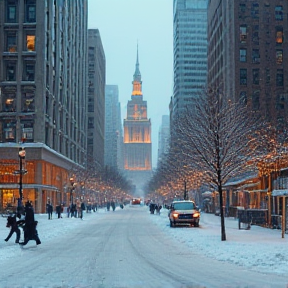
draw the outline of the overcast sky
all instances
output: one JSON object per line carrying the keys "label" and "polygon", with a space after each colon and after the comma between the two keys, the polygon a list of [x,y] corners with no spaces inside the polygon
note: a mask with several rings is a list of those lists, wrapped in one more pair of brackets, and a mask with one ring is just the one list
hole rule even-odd
{"label": "overcast sky", "polygon": [[126,114],[126,108],[127,102],[131,99],[133,75],[135,70],[137,47],[138,41],[139,53],[139,66],[142,78],[142,83],[143,99],[147,100],[148,110],[148,118],[150,118],[152,123],[152,159],[153,167],[157,166],[158,133],[162,118],[162,115],[169,115],[169,104],[173,91],[173,0],[88,0],[88,29],[99,29],[106,58],[106,84],[111,85],[118,85],[119,89],[119,98],[122,108],[122,124]]}

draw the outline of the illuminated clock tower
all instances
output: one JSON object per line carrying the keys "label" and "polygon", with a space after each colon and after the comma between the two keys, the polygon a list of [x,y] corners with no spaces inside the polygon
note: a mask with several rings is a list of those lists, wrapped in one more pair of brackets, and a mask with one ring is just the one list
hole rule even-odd
{"label": "illuminated clock tower", "polygon": [[131,97],[127,105],[127,116],[124,120],[124,169],[128,178],[132,181],[135,186],[138,193],[143,189],[143,185],[150,179],[152,170],[151,163],[152,152],[151,133],[151,121],[147,117],[147,101],[143,100],[141,75],[139,69],[138,46],[137,49],[136,69],[133,78],[133,89]]}

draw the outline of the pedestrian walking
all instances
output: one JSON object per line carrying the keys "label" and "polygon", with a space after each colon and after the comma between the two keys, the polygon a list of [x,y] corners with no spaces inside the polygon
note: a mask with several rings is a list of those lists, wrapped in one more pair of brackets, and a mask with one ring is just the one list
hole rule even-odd
{"label": "pedestrian walking", "polygon": [[60,204],[56,206],[56,214],[58,215],[58,219],[61,218],[62,218],[61,215],[61,205]]}
{"label": "pedestrian walking", "polygon": [[48,219],[48,220],[52,220],[53,206],[49,201],[46,206],[47,207]]}
{"label": "pedestrian walking", "polygon": [[115,211],[116,206],[114,201],[112,201],[111,204],[112,210]]}
{"label": "pedestrian walking", "polygon": [[[9,216],[8,215],[6,227],[11,229],[8,235],[5,239],[4,239],[7,243],[13,234],[14,233],[16,233],[16,238],[15,243],[19,243],[20,238],[21,234],[21,232],[18,226],[17,220],[16,218],[16,214],[13,214]],[[21,218],[21,216],[22,215],[18,215],[19,217],[17,218]]]}
{"label": "pedestrian walking", "polygon": [[41,242],[38,236],[38,232],[36,228],[38,221],[35,221],[34,216],[34,210],[31,203],[29,201],[25,203],[25,219],[23,224],[24,237],[24,241],[19,243],[19,244],[24,246],[25,245],[31,240],[35,240],[37,245],[41,244]]}
{"label": "pedestrian walking", "polygon": [[80,214],[81,212],[80,218],[83,219],[83,214],[85,210],[85,204],[83,201],[81,204],[81,209]]}

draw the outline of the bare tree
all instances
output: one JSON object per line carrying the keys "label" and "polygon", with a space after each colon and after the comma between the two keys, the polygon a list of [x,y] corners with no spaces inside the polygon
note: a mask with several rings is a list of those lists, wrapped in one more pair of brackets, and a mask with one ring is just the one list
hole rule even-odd
{"label": "bare tree", "polygon": [[221,240],[226,241],[223,201],[223,185],[231,178],[239,174],[248,168],[249,164],[254,166],[252,159],[258,146],[257,138],[255,133],[258,123],[252,115],[248,113],[248,110],[244,104],[240,103],[233,103],[219,90],[208,89],[201,94],[198,101],[193,109],[187,109],[186,113],[178,121],[176,125],[178,138],[181,143],[182,151],[190,160],[188,164],[201,174],[205,183],[209,183],[211,187],[219,192],[220,211],[221,221]]}

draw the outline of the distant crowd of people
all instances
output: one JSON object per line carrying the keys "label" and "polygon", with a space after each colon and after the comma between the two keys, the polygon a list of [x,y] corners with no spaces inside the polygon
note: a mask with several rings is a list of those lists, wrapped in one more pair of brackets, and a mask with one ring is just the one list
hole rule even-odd
{"label": "distant crowd of people", "polygon": [[154,203],[150,202],[152,203],[149,203],[149,209],[151,214],[155,214],[156,211],[156,214],[160,215],[160,212],[162,208],[162,205]]}
{"label": "distant crowd of people", "polygon": [[[38,221],[35,221],[34,214],[34,210],[31,202],[27,201],[24,206],[17,207],[17,211],[15,213],[11,213],[7,218],[7,222],[6,227],[10,229],[8,236],[4,239],[7,243],[14,233],[16,234],[16,238],[15,243],[19,243],[19,244],[24,246],[31,240],[35,240],[37,245],[42,244],[39,238],[37,229]],[[55,211],[52,202],[48,201],[46,205],[46,212],[48,216],[48,220],[52,220],[54,210],[57,217],[59,219],[63,217],[64,213],[66,213],[68,218],[73,217],[83,219],[84,211],[88,213],[93,211],[95,213],[98,209],[98,204],[90,204],[85,205],[84,201],[80,205],[75,203],[74,203],[64,208],[64,204],[59,204],[55,206]],[[116,204],[113,200],[106,203],[106,210],[110,212],[110,208],[115,212]],[[21,229],[23,229],[23,233],[24,237],[22,242],[20,242],[21,234]],[[119,208],[123,209],[125,204],[121,203]]]}
{"label": "distant crowd of people", "polygon": [[[85,204],[83,201],[80,205],[77,203],[72,203],[68,206],[66,207],[65,208],[63,204],[58,204],[55,208],[55,213],[57,216],[57,218],[62,218],[64,213],[66,213],[67,217],[71,217],[83,219],[84,214],[84,210],[86,213],[95,212],[97,211],[98,207],[97,203],[93,204]],[[54,211],[52,203],[49,201],[46,205],[46,211],[48,215],[48,220],[52,219],[53,211]]]}

